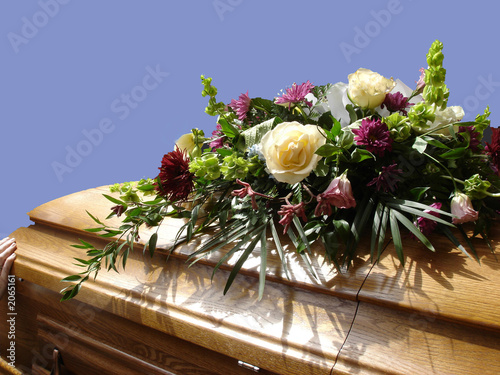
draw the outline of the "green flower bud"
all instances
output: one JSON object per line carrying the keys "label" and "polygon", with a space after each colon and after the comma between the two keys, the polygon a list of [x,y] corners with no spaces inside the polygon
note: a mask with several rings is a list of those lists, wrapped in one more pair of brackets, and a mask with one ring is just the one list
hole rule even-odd
{"label": "green flower bud", "polygon": [[216,154],[212,153],[207,153],[200,157],[196,157],[189,165],[189,171],[194,174],[198,177],[202,177],[208,180],[214,180],[220,177],[221,171],[218,158]]}
{"label": "green flower bud", "polygon": [[394,113],[389,116],[383,119],[383,121],[387,126],[390,132],[392,138],[397,142],[401,142],[407,139],[411,134],[411,126],[408,117],[400,115],[399,113]]}
{"label": "green flower bud", "polygon": [[487,196],[486,192],[492,184],[488,181],[481,180],[479,174],[475,174],[465,181],[464,186],[464,192],[472,199],[482,199]]}
{"label": "green flower bud", "polygon": [[418,132],[422,132],[429,127],[428,122],[434,122],[435,118],[434,108],[430,105],[424,102],[419,102],[412,107],[408,113],[408,118],[412,127]]}
{"label": "green flower bud", "polygon": [[427,62],[429,66],[425,71],[425,75],[424,80],[426,85],[423,92],[423,97],[426,103],[431,104],[436,104],[437,107],[441,109],[446,109],[449,94],[449,91],[444,82],[445,82],[446,71],[442,66],[444,56],[442,53],[443,44],[436,40],[431,46],[427,55]]}
{"label": "green flower bud", "polygon": [[245,179],[249,171],[248,164],[247,160],[242,157],[238,157],[236,153],[232,153],[234,154],[224,157],[221,169],[224,179],[229,180],[241,179],[241,180]]}

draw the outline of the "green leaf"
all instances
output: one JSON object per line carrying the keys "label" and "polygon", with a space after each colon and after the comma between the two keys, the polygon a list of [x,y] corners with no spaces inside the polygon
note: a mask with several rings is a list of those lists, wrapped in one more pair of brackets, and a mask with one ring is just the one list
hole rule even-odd
{"label": "green leaf", "polygon": [[121,200],[117,199],[106,194],[103,194],[103,196],[113,203],[120,205],[122,205],[126,206],[126,203]]}
{"label": "green leaf", "polygon": [[402,224],[416,237],[430,250],[434,252],[435,252],[435,248],[433,246],[423,233],[420,232],[420,231],[409,219],[399,212],[395,210],[391,210],[391,212],[401,224]]}
{"label": "green leaf", "polygon": [[281,242],[278,232],[277,232],[275,224],[273,219],[271,218],[269,221],[271,231],[277,251],[282,263],[283,270],[287,278],[290,279],[290,276],[288,272],[288,268],[286,263],[286,259],[284,255],[284,251]]}
{"label": "green leaf", "polygon": [[94,221],[98,224],[104,226],[106,225],[104,224],[100,221],[100,220],[93,216],[90,212],[86,211],[87,213],[93,220]]}
{"label": "green leaf", "polygon": [[215,151],[220,155],[225,157],[226,156],[231,156],[233,153],[233,151],[228,149],[220,148]]}
{"label": "green leaf", "polygon": [[320,147],[316,150],[315,154],[319,155],[323,157],[329,157],[341,152],[343,152],[341,148],[330,143],[326,143]]}
{"label": "green leaf", "polygon": [[220,118],[218,122],[221,125],[222,131],[227,137],[232,138],[239,134],[239,130],[236,128],[226,120],[222,118]]}
{"label": "green leaf", "polygon": [[389,209],[390,219],[390,225],[392,237],[396,252],[399,259],[402,265],[404,266],[405,262],[402,244],[401,237],[398,224],[398,220],[397,220],[393,209]]}
{"label": "green leaf", "polygon": [[459,159],[463,157],[467,151],[467,148],[465,147],[458,147],[460,148],[453,149],[444,153],[440,155],[441,158],[451,160]]}
{"label": "green leaf", "polygon": [[357,163],[364,161],[362,160],[370,159],[374,158],[374,155],[370,152],[368,150],[359,148],[355,148],[355,149],[351,154],[351,161]]}
{"label": "green leaf", "polygon": [[82,277],[79,275],[70,275],[72,276],[65,277],[65,278],[60,281],[64,282],[70,282],[80,280]]}
{"label": "green leaf", "polygon": [[151,258],[153,256],[156,249],[157,241],[158,237],[157,233],[153,233],[150,238],[148,242],[148,246]]}
{"label": "green leaf", "polygon": [[[439,225],[438,223],[438,227],[449,240],[464,254],[469,258],[472,259],[472,258],[463,246],[447,226]],[[477,254],[474,255],[479,263],[479,257],[478,259]]]}
{"label": "green leaf", "polygon": [[261,234],[261,241],[260,256],[261,264],[260,262],[259,281],[259,291],[258,298],[259,302],[262,299],[265,285],[267,266],[267,249],[266,234],[266,230],[264,229]]}
{"label": "green leaf", "polygon": [[[245,261],[247,260],[249,255],[250,255],[261,238],[261,233],[258,233],[250,243],[238,260],[235,264],[227,280],[223,293],[225,295],[229,289],[240,270]],[[259,231],[258,230],[254,231],[254,233]],[[266,225],[267,227],[267,222]]]}
{"label": "green leaf", "polygon": [[99,232],[104,230],[104,228],[102,227],[100,228],[92,228],[84,229],[85,231],[93,233]]}
{"label": "green leaf", "polygon": [[245,140],[245,144],[247,148],[259,143],[265,134],[278,124],[283,121],[279,118],[275,117],[270,119],[248,129],[241,133]]}
{"label": "green leaf", "polygon": [[446,149],[450,149],[451,148],[436,139],[426,136],[427,137],[422,137],[427,143],[432,145],[433,146],[440,148]]}

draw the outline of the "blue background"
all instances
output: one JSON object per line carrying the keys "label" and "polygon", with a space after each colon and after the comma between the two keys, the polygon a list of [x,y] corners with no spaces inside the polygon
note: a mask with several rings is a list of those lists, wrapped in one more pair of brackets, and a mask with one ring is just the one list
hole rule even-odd
{"label": "blue background", "polygon": [[[418,69],[426,66],[425,54],[435,38],[443,41],[448,85],[451,92],[449,105],[463,105],[467,119],[472,119],[490,104],[492,125],[497,127],[500,119],[500,81],[498,15],[497,3],[492,1],[452,2],[397,0],[371,1],[211,0],[201,1],[49,0],[22,1],[0,2],[0,114],[1,132],[0,155],[0,236],[6,236],[20,226],[31,225],[26,212],[44,203],[61,196],[98,186],[156,176],[163,154],[172,150],[175,140],[194,127],[202,128],[209,136],[215,125],[214,119],[203,112],[208,100],[201,97],[201,74],[212,77],[219,92],[218,99],[227,103],[248,90],[250,96],[274,97],[282,88],[308,80],[317,85],[347,80],[347,75],[362,67],[400,79],[412,88],[419,75]],[[107,123],[104,129],[97,130],[102,122]],[[150,70],[157,71],[155,80]]]}

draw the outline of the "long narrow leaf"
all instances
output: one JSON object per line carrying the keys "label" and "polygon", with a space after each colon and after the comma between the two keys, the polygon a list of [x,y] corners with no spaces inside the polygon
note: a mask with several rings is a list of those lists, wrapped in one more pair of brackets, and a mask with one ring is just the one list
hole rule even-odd
{"label": "long narrow leaf", "polygon": [[[439,228],[447,238],[465,255],[469,258],[472,259],[472,258],[460,242],[447,226],[438,225]],[[477,258],[477,253],[476,256]]]}
{"label": "long narrow leaf", "polygon": [[259,302],[262,299],[264,291],[265,285],[267,266],[267,249],[266,234],[266,230],[265,228],[262,230],[261,239],[260,259],[261,261],[259,273],[259,291],[258,298]]}
{"label": "long narrow leaf", "polygon": [[227,280],[223,293],[225,295],[229,289],[240,270],[242,266],[254,249],[260,239],[260,233],[256,235],[253,239],[235,264]]}
{"label": "long narrow leaf", "polygon": [[431,251],[435,251],[435,248],[433,246],[423,233],[406,217],[402,214],[396,210],[391,210],[392,214],[396,217],[398,221],[402,224],[416,237]]}
{"label": "long narrow leaf", "polygon": [[275,224],[273,219],[271,218],[269,221],[269,223],[276,248],[277,251],[282,263],[283,269],[284,272],[287,278],[290,279],[290,274],[289,276],[286,260],[283,249],[278,232],[277,232]]}
{"label": "long narrow leaf", "polygon": [[452,227],[454,227],[455,226],[451,223],[446,221],[431,214],[414,208],[403,205],[387,203],[388,206],[398,211],[404,211],[413,214],[417,216],[423,217],[442,224]]}
{"label": "long narrow leaf", "polygon": [[[310,260],[307,253],[303,252],[299,252],[306,265],[306,266],[311,273],[315,279],[318,279],[318,276],[311,264]],[[295,247],[298,249],[300,244],[294,232],[288,229],[287,234],[292,241]]]}
{"label": "long narrow leaf", "polygon": [[396,252],[401,263],[404,267],[405,260],[403,254],[402,244],[400,232],[398,224],[398,220],[397,220],[393,209],[390,209],[389,213],[390,215],[390,224],[392,237]]}
{"label": "long narrow leaf", "polygon": [[306,247],[309,252],[310,252],[310,246],[309,241],[300,221],[297,217],[298,216],[294,216],[293,219],[293,223],[296,228],[298,232],[302,242]]}

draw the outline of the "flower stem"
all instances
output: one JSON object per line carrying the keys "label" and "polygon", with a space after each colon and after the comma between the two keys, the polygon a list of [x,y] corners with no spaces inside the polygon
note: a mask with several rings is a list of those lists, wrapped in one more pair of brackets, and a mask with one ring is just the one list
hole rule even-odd
{"label": "flower stem", "polygon": [[[465,185],[465,181],[463,181],[457,178],[444,175],[443,175],[440,177],[451,180],[454,182],[458,182],[463,185]],[[496,198],[500,197],[500,193],[491,193],[487,191],[481,191],[482,193],[491,197],[495,197]]]}

